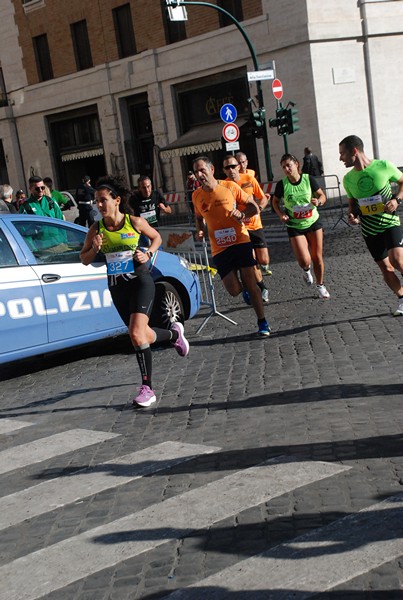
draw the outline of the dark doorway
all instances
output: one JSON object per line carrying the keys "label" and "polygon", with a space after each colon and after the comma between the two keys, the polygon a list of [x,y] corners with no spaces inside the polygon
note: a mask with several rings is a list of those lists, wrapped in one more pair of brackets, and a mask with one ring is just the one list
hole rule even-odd
{"label": "dark doorway", "polygon": [[74,111],[69,111],[48,117],[51,136],[54,162],[56,167],[58,188],[62,190],[75,190],[85,174],[89,175],[94,183],[101,176],[106,175],[106,168],[100,124],[96,105]]}
{"label": "dark doorway", "polygon": [[8,171],[7,168],[5,155],[4,150],[3,142],[4,141],[0,140],[0,181],[3,183],[9,183]]}
{"label": "dark doorway", "polygon": [[143,94],[130,97],[127,100],[127,104],[130,132],[130,138],[125,141],[125,148],[127,161],[132,185],[138,184],[136,180],[138,175],[148,175],[152,178],[154,162],[153,153],[154,139],[148,101],[147,94]]}

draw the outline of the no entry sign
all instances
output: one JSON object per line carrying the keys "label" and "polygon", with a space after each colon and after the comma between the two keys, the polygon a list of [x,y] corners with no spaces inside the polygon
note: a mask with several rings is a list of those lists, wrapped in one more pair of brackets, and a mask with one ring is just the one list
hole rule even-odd
{"label": "no entry sign", "polygon": [[274,79],[272,83],[272,89],[274,97],[278,100],[280,100],[283,96],[283,87],[281,81],[278,79]]}

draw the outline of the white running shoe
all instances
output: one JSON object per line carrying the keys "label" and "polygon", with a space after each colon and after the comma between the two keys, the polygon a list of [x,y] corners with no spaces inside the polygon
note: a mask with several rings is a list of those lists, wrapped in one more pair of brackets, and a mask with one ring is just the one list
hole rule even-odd
{"label": "white running shoe", "polygon": [[403,316],[403,298],[399,298],[399,300],[397,308],[393,314],[395,316]]}
{"label": "white running shoe", "polygon": [[269,293],[268,289],[264,288],[261,292],[263,302],[268,303],[269,301]]}
{"label": "white running shoe", "polygon": [[309,284],[309,286],[313,284],[313,277],[310,269],[307,270],[307,272],[304,268],[302,271],[303,275],[303,279],[308,286]]}
{"label": "white running shoe", "polygon": [[325,286],[322,284],[323,285],[318,285],[316,286],[319,294],[319,297],[322,299],[329,299],[330,297],[330,295]]}

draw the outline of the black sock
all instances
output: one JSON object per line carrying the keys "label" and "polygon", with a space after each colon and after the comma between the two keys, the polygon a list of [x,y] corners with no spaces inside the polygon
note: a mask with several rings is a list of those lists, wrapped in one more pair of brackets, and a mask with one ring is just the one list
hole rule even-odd
{"label": "black sock", "polygon": [[152,390],[152,384],[151,380],[152,372],[152,352],[149,344],[144,344],[139,347],[134,346],[136,356],[140,370],[142,378],[142,384],[149,386]]}
{"label": "black sock", "polygon": [[265,318],[258,319],[257,323],[258,323],[259,326],[260,324],[266,322],[266,318],[264,317]]}
{"label": "black sock", "polygon": [[260,289],[262,291],[267,288],[263,280],[262,281],[258,281],[257,284],[257,285]]}

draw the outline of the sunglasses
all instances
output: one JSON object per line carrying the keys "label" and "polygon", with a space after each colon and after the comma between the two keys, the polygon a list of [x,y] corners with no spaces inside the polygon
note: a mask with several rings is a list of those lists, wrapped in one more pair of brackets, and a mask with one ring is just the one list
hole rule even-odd
{"label": "sunglasses", "polygon": [[235,169],[240,165],[237,163],[235,164],[231,164],[224,167],[222,168],[225,170],[231,169]]}
{"label": "sunglasses", "polygon": [[41,191],[45,191],[45,186],[37,186],[33,189],[36,189],[34,190],[38,192]]}

